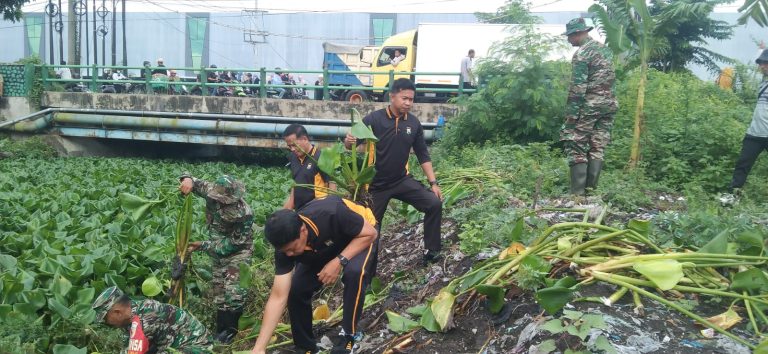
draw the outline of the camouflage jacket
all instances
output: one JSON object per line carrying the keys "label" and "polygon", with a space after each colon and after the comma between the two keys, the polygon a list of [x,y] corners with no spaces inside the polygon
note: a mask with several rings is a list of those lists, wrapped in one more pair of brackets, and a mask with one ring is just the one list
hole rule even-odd
{"label": "camouflage jacket", "polygon": [[232,204],[222,204],[209,196],[214,187],[213,183],[186,175],[181,177],[192,177],[194,184],[193,193],[206,199],[206,219],[210,233],[209,240],[202,242],[200,249],[206,252],[213,257],[222,258],[244,250],[251,251],[253,247],[253,212],[249,205],[242,199]]}
{"label": "camouflage jacket", "polygon": [[609,48],[587,36],[585,41],[575,53],[572,60],[572,79],[568,94],[566,110],[566,119],[577,119],[582,116],[589,115],[598,115],[615,113],[618,107],[617,101],[615,97],[615,74],[612,61],[613,55]]}
{"label": "camouflage jacket", "polygon": [[174,349],[186,353],[211,353],[212,338],[203,324],[186,311],[174,306],[153,300],[131,300],[131,313],[139,317],[144,333],[150,344],[150,350],[159,353],[174,353]]}

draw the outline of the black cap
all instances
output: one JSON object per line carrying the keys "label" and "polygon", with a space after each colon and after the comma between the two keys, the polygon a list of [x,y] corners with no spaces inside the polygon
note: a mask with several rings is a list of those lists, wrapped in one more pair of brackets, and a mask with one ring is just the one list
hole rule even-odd
{"label": "black cap", "polygon": [[768,63],[768,49],[764,49],[761,54],[756,60],[755,62],[758,64],[764,63]]}

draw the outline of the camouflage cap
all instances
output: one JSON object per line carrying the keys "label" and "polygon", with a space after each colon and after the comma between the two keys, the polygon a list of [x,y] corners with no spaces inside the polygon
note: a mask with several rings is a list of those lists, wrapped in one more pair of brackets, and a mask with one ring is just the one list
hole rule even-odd
{"label": "camouflage cap", "polygon": [[95,322],[103,322],[107,313],[112,307],[124,294],[119,288],[114,286],[106,289],[96,298],[91,308],[96,312]]}
{"label": "camouflage cap", "polygon": [[569,21],[566,25],[566,31],[562,34],[567,36],[579,32],[590,31],[594,28],[587,25],[584,18],[580,17],[579,18],[575,18]]}
{"label": "camouflage cap", "polygon": [[245,193],[245,187],[240,181],[229,175],[222,175],[215,180],[213,190],[209,193],[209,197],[223,204],[233,204],[242,199]]}
{"label": "camouflage cap", "polygon": [[764,63],[768,63],[768,49],[764,49],[761,53],[761,55],[754,61],[758,64]]}

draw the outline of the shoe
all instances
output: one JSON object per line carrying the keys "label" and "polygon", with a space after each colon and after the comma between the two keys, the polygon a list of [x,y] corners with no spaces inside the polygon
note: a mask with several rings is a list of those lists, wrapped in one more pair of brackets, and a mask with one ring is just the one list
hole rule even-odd
{"label": "shoe", "polygon": [[587,171],[586,188],[594,191],[597,187],[600,174],[603,164],[603,160],[589,160],[588,163]]}
{"label": "shoe", "polygon": [[587,170],[588,166],[587,163],[578,163],[570,166],[570,193],[574,195],[581,196],[585,196],[585,191],[587,180]]}
{"label": "shoe", "polygon": [[439,250],[428,250],[426,254],[424,255],[422,260],[424,265],[427,265],[435,263],[441,261],[443,258],[443,256]]}
{"label": "shoe", "polygon": [[719,194],[718,199],[723,207],[727,207],[735,205],[738,201],[739,199],[737,195],[730,193],[724,193],[720,195]]}
{"label": "shoe", "polygon": [[236,332],[233,332],[229,329],[225,329],[217,334],[215,340],[217,342],[224,344],[230,344],[233,340],[236,335]]}
{"label": "shoe", "polygon": [[351,335],[344,334],[339,337],[339,341],[335,344],[330,353],[333,354],[354,354],[356,349],[359,347],[356,343],[355,336]]}

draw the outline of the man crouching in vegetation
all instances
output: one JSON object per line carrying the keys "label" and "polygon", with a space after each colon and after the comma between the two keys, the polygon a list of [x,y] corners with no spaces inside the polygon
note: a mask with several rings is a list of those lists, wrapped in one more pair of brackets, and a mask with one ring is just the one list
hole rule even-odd
{"label": "man crouching in vegetation", "polygon": [[293,342],[300,351],[312,354],[318,351],[312,328],[312,295],[324,285],[334,284],[341,270],[344,285],[342,329],[340,339],[332,349],[331,354],[352,354],[363,334],[356,329],[363,311],[366,289],[375,271],[376,238],[378,234],[375,228],[376,220],[371,210],[336,196],[329,196],[323,199],[312,200],[299,210],[282,209],[269,216],[264,227],[265,238],[275,247],[275,276],[269,298],[266,304],[259,335],[251,353],[263,354],[287,305],[289,313]]}
{"label": "man crouching in vegetation", "polygon": [[205,251],[213,258],[213,273],[212,286],[214,293],[214,302],[217,306],[216,325],[216,340],[223,343],[230,343],[237,331],[238,321],[243,312],[243,307],[247,289],[240,288],[240,264],[244,263],[249,265],[253,249],[253,212],[243,198],[245,194],[245,187],[241,182],[228,175],[221,176],[214,182],[208,182],[185,174],[180,177],[180,191],[185,195],[191,192],[206,199],[206,218],[210,235],[207,241],[198,241],[189,243],[189,251]]}
{"label": "man crouching in vegetation", "polygon": [[141,300],[132,300],[116,287],[110,287],[105,290],[97,297],[92,306],[96,314],[96,322],[102,322],[111,327],[125,329],[129,335],[127,348],[126,352],[139,354],[179,352],[189,354],[211,353],[212,342],[211,337],[205,326],[189,313],[175,306],[149,299]]}
{"label": "man crouching in vegetation", "polygon": [[610,135],[618,105],[615,95],[615,74],[612,61],[613,55],[609,48],[591,38],[588,33],[593,28],[587,26],[583,18],[576,18],[567,23],[565,35],[572,46],[580,48],[574,53],[572,61],[572,79],[567,98],[565,120],[561,132],[560,140],[564,142],[564,148],[570,168],[570,194],[583,196],[587,188],[596,189],[603,162],[603,150],[610,141]]}

